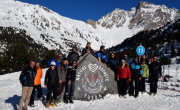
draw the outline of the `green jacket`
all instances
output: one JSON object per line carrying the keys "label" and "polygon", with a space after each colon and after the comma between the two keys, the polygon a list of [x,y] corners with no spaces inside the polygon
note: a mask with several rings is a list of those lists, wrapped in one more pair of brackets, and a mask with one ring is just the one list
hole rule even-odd
{"label": "green jacket", "polygon": [[141,64],[142,70],[143,70],[142,77],[144,77],[148,78],[149,76],[149,69],[147,64]]}

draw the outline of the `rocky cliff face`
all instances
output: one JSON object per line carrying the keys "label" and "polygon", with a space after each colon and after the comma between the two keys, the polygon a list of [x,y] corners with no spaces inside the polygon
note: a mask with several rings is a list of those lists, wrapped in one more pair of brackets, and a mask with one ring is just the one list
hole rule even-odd
{"label": "rocky cliff face", "polygon": [[[96,22],[97,25],[99,25],[107,29],[111,29],[114,27],[118,27],[116,28],[122,27],[127,21],[128,23],[128,28],[132,30],[138,28],[142,28],[141,31],[144,30],[149,30],[157,28],[162,26],[166,24],[171,21],[180,16],[180,11],[174,8],[168,8],[164,5],[155,5],[151,3],[141,1],[137,6],[136,8],[134,7],[128,11],[122,10],[117,8],[112,12],[107,14],[97,21]],[[93,24],[93,28],[94,26],[95,24]]]}

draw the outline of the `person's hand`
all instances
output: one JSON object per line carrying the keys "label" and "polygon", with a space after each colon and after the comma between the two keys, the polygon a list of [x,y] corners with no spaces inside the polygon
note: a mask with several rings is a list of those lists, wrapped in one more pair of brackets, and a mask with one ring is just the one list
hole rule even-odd
{"label": "person's hand", "polygon": [[138,79],[141,80],[141,77]]}
{"label": "person's hand", "polygon": [[161,79],[161,77],[158,78]]}
{"label": "person's hand", "polygon": [[62,81],[62,80],[60,80],[59,82],[61,85]]}
{"label": "person's hand", "polygon": [[88,48],[87,53],[90,53],[90,50]]}
{"label": "person's hand", "polygon": [[110,70],[111,70],[110,66],[109,69]]}
{"label": "person's hand", "polygon": [[69,81],[68,84],[69,85],[72,83]]}
{"label": "person's hand", "polygon": [[45,85],[46,90],[47,89],[47,85]]}
{"label": "person's hand", "polygon": [[117,79],[118,81],[120,80],[118,79]]}

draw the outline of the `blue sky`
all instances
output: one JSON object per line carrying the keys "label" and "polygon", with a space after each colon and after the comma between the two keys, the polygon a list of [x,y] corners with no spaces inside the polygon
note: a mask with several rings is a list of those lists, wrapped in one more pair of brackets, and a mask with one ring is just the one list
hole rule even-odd
{"label": "blue sky", "polygon": [[[116,8],[118,8],[126,10],[130,10],[132,7],[136,7],[140,1],[141,0],[17,0],[20,1],[32,4],[38,4],[46,7],[58,13],[63,16],[78,20],[86,21],[89,19],[95,20],[96,21],[109,12],[111,12]],[[180,0],[145,0],[152,3],[153,3],[157,5],[163,5],[163,4],[170,8],[175,7],[175,8],[180,10]]]}

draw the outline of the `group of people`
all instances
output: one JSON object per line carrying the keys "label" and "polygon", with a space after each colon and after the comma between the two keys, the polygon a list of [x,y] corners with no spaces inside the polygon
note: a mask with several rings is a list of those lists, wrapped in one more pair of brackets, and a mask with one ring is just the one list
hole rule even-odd
{"label": "group of people", "polygon": [[[91,47],[91,43],[87,43],[86,47],[82,51],[81,57],[88,53],[89,53],[96,57],[99,61],[103,63],[110,69],[114,72],[118,87],[118,91],[120,96],[126,96],[128,85],[130,88],[128,95],[138,97],[140,91],[145,93],[145,79],[150,77],[150,93],[157,94],[157,85],[158,79],[161,75],[161,65],[157,62],[157,58],[155,55],[153,62],[150,64],[146,63],[148,62],[145,58],[145,54],[142,58],[140,63],[138,60],[138,57],[135,57],[133,63],[125,54],[123,59],[117,60],[114,53],[111,54],[111,57],[108,61],[107,55],[105,51],[105,46],[101,46],[99,51],[95,53]],[[62,55],[60,54],[55,58],[48,62],[49,68],[46,72],[45,76],[44,85],[47,90],[46,103],[46,107],[49,108],[52,106],[54,107],[64,101],[64,103],[74,103],[73,98],[75,87],[75,81],[77,69],[77,62],[81,56],[77,52],[77,48],[75,45],[72,49],[72,51],[68,54],[67,58],[62,58]],[[24,68],[19,78],[20,82],[22,86],[22,96],[20,100],[19,106],[19,110],[22,110],[23,102],[25,101],[24,108],[23,110],[27,110],[27,107],[30,99],[30,106],[35,107],[34,103],[35,89],[38,91],[37,99],[42,101],[45,100],[42,96],[41,80],[43,72],[40,66],[40,61],[31,61],[29,67]],[[135,87],[133,86],[133,82],[135,82]],[[135,95],[133,94],[135,89]],[[53,93],[53,96],[50,95]]]}

